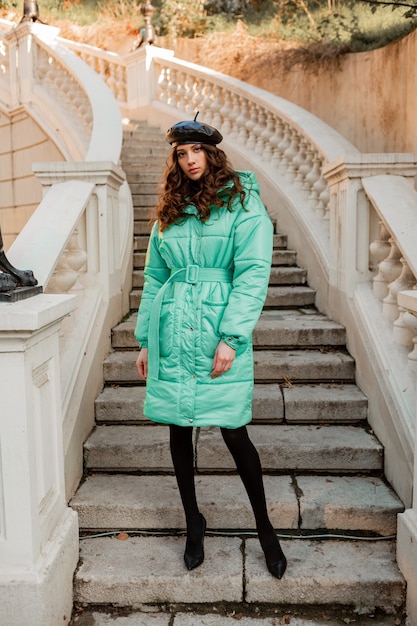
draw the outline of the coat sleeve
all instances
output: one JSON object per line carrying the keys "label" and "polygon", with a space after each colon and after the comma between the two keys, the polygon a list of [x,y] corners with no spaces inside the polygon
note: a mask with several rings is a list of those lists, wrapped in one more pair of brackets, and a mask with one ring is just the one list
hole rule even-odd
{"label": "coat sleeve", "polygon": [[263,308],[267,292],[271,268],[273,241],[273,225],[257,193],[251,192],[246,204],[248,211],[242,211],[240,218],[237,223],[234,235],[234,267],[233,286],[219,329],[222,340],[239,353],[243,352],[246,348]]}
{"label": "coat sleeve", "polygon": [[146,255],[144,274],[144,285],[134,334],[141,348],[146,348],[148,345],[148,333],[149,321],[153,302],[155,297],[162,286],[170,276],[170,271],[160,254],[158,243],[158,224],[155,223],[152,230]]}

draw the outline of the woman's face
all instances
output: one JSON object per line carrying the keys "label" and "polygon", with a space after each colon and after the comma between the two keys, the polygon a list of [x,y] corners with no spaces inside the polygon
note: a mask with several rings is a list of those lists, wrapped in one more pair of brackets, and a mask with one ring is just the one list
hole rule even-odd
{"label": "woman's face", "polygon": [[198,181],[205,173],[208,167],[207,154],[200,144],[182,144],[176,147],[176,152],[179,166],[187,177],[194,181]]}

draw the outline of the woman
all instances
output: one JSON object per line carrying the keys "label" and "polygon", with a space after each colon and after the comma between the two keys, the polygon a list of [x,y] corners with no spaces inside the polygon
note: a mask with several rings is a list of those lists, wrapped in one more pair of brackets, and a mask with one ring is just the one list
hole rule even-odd
{"label": "woman", "polygon": [[197,505],[194,480],[193,427],[218,426],[233,457],[253,508],[259,538],[270,574],[281,579],[286,568],[286,560],[268,516],[259,456],[248,435],[246,425],[252,418],[253,368],[252,333],[263,307],[267,291],[271,264],[273,227],[259,196],[259,188],[253,172],[234,172],[223,150],[216,147],[223,139],[218,130],[195,120],[179,122],[167,131],[167,139],[172,148],[164,178],[164,186],[156,210],[156,219],[150,237],[145,267],[145,281],[135,333],[141,349],[137,362],[138,373],[146,382],[145,415],[152,420],[170,425],[170,447],[176,477],[186,517],[187,536],[184,559],[190,571],[203,563],[206,522]]}

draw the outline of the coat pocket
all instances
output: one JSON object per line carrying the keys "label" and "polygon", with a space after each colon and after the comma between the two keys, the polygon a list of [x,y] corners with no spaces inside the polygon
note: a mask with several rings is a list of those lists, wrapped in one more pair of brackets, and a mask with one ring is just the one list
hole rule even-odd
{"label": "coat pocket", "polygon": [[219,329],[227,303],[228,302],[219,302],[203,301],[201,309],[201,350],[204,355],[212,358],[220,340],[220,336]]}
{"label": "coat pocket", "polygon": [[167,357],[172,353],[174,338],[174,314],[175,308],[174,303],[174,299],[170,299],[162,302],[160,317],[159,348],[161,357]]}

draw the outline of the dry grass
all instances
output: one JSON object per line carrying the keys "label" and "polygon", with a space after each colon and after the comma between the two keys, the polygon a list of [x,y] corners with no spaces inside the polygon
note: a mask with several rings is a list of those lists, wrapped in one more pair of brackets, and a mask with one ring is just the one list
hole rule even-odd
{"label": "dry grass", "polygon": [[[318,72],[323,67],[338,64],[342,55],[349,51],[345,45],[337,45],[331,42],[320,42],[306,47],[295,41],[263,39],[249,35],[243,23],[238,22],[233,33],[215,33],[204,36],[194,41],[194,46],[190,48],[189,41],[187,59],[248,82],[256,83],[256,76],[265,76],[265,72],[272,76],[297,68],[306,71]],[[178,56],[185,56],[180,49]],[[195,58],[190,58],[193,53]]]}

